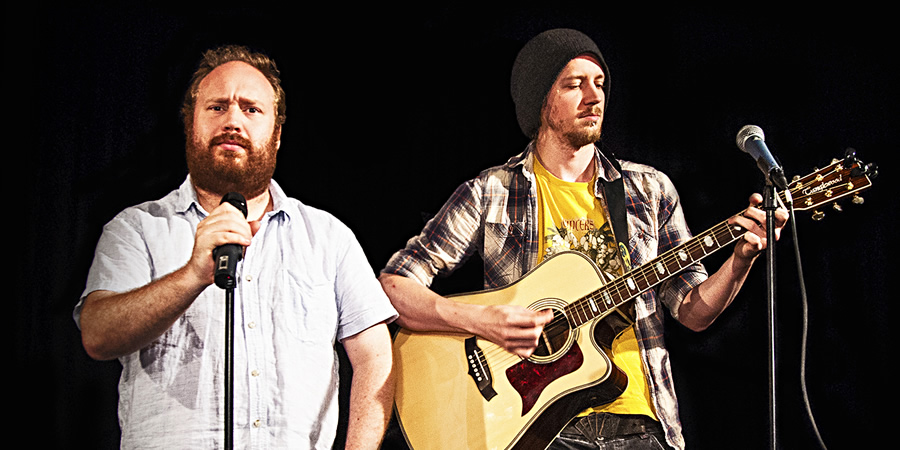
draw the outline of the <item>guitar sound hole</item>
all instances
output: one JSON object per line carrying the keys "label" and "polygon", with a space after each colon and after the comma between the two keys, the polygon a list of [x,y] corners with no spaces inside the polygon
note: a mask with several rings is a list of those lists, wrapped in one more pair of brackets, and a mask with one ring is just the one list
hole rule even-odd
{"label": "guitar sound hole", "polygon": [[546,358],[567,351],[569,346],[569,338],[571,331],[571,327],[568,319],[564,313],[560,309],[552,308],[554,313],[554,319],[544,327],[543,333],[539,339],[538,345],[533,355],[540,358]]}

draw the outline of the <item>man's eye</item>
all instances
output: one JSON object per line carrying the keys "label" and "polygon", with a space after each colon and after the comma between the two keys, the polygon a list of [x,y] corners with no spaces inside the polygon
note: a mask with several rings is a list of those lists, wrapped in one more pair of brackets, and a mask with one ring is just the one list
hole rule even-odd
{"label": "man's eye", "polygon": [[208,109],[211,111],[223,111],[224,109],[224,108],[218,105],[213,105],[208,107]]}
{"label": "man's eye", "polygon": [[254,107],[248,107],[245,109],[248,113],[252,113],[254,114],[259,113],[262,111],[258,108]]}

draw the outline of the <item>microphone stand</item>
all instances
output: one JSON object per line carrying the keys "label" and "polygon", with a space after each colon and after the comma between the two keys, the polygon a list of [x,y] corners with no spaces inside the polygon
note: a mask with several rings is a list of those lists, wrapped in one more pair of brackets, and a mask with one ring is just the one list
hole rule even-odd
{"label": "microphone stand", "polygon": [[225,432],[224,449],[233,449],[233,444],[234,376],[234,287],[233,285],[225,289],[226,318],[225,323],[225,351],[226,355],[225,364]]}
{"label": "microphone stand", "polygon": [[[215,284],[225,290],[225,306],[226,310],[225,331],[225,395],[224,426],[225,432],[224,449],[233,449],[234,420],[233,422],[234,404],[234,290],[237,283],[237,264],[243,257],[243,248],[234,243],[217,247],[213,252],[213,256],[216,266],[214,277]],[[229,203],[246,217],[248,212],[245,197],[238,192],[230,192],[222,198],[221,203]]]}
{"label": "microphone stand", "polygon": [[765,251],[766,269],[768,343],[769,357],[768,361],[769,375],[769,390],[768,394],[769,402],[770,449],[777,450],[776,399],[776,324],[775,299],[776,295],[775,286],[776,265],[775,258],[775,245],[776,241],[775,232],[776,227],[774,213],[778,207],[776,189],[768,180],[764,192],[763,208],[766,213],[767,246]]}
{"label": "microphone stand", "polygon": [[782,189],[789,193],[783,170],[772,156],[764,142],[764,134],[758,126],[748,125],[740,130],[735,141],[741,150],[751,155],[756,161],[759,168],[765,176],[766,184],[764,191],[762,208],[766,214],[766,236],[768,244],[765,251],[766,266],[766,278],[768,321],[769,371],[769,391],[770,449],[777,450],[776,399],[776,384],[775,285],[776,264],[775,259],[775,230],[776,226],[774,214],[778,206],[776,187]]}

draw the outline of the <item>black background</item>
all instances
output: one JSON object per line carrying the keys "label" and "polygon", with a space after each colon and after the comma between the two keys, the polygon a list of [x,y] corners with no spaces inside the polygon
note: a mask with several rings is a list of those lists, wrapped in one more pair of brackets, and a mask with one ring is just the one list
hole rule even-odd
{"label": "black background", "polygon": [[[656,7],[612,8],[582,4],[554,8],[317,6],[317,12],[291,13],[292,7],[245,8],[218,4],[211,9],[154,6],[150,1],[50,8],[37,3],[5,8],[4,69],[5,132],[12,140],[6,152],[8,258],[16,262],[6,284],[12,288],[13,362],[7,366],[11,432],[25,426],[28,438],[55,448],[114,448],[119,444],[116,410],[118,362],[92,362],[84,352],[70,312],[79,297],[102,225],[124,207],[167,194],[185,178],[184,137],[177,109],[201,50],[223,43],[244,43],[269,53],[281,67],[288,108],[276,178],[288,194],[335,214],[355,231],[375,271],[422,225],[422,214],[434,213],[459,183],[521,151],[527,142],[516,124],[508,79],[515,54],[530,37],[550,27],[574,27],[595,38],[610,67],[611,89],[603,138],[624,159],[650,164],[668,173],[680,191],[689,223],[696,233],[740,210],[764,182],[753,161],[734,146],[734,135],[744,124],[759,124],[789,176],[807,173],[854,147],[862,161],[880,163],[881,174],[861,207],[848,204],[817,223],[801,212],[796,221],[810,302],[807,376],[813,413],[829,448],[886,443],[890,414],[875,414],[894,401],[888,378],[890,306],[885,284],[897,268],[889,253],[895,245],[896,204],[889,199],[897,118],[895,31],[887,11],[858,8],[851,11],[796,12],[760,7],[756,10]],[[763,267],[758,263],[734,305],[706,332],[694,334],[673,323],[667,330],[687,441],[690,448],[766,448],[768,437],[766,312]],[[816,445],[800,399],[801,302],[790,235],[778,244],[777,422],[781,448],[810,448]],[[477,264],[440,285],[444,293],[478,288]],[[727,255],[713,255],[707,263],[714,270]],[[397,444],[392,432],[386,448]]]}

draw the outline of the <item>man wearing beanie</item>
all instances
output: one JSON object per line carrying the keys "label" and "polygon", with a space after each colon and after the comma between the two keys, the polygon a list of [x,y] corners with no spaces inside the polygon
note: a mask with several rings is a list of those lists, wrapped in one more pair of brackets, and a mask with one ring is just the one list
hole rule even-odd
{"label": "man wearing beanie", "polygon": [[[534,371],[551,370],[554,350],[544,326],[559,321],[560,309],[555,313],[545,305],[530,307],[539,297],[522,304],[462,302],[440,296],[427,288],[435,276],[449,274],[477,250],[484,262],[484,288],[495,289],[543,276],[541,263],[562,252],[577,251],[596,265],[600,277],[608,283],[690,238],[678,195],[668,177],[651,167],[612,158],[599,144],[611,74],[596,44],[582,32],[556,28],[537,35],[520,51],[512,70],[511,91],[521,129],[531,140],[524,152],[462,184],[420,234],[409,240],[406,247],[392,256],[379,280],[399,313],[398,324],[409,330],[461,333],[479,337],[534,365]],[[488,442],[503,447],[540,434],[554,448],[685,448],[667,350],[663,338],[663,305],[684,325],[696,331],[705,329],[733,301],[757,255],[765,248],[764,212],[754,207],[762,198],[755,194],[747,211],[733,221],[744,233],[727,262],[711,276],[698,261],[579,333],[596,336],[579,347],[585,360],[572,371],[548,379],[520,432],[511,434],[510,442]],[[588,365],[588,357],[602,357],[601,347],[613,362],[592,402],[565,408],[558,403],[575,401],[570,392],[587,386],[565,384]],[[494,385],[517,382],[504,368],[490,368]],[[555,421],[533,415],[542,407],[548,416],[564,411],[570,414]],[[458,433],[487,433],[468,424],[459,426]],[[501,402],[482,391],[486,404]],[[779,232],[788,215],[779,210]],[[442,415],[442,405],[434,404],[434,414]],[[480,436],[468,436],[469,442],[483,442]]]}

